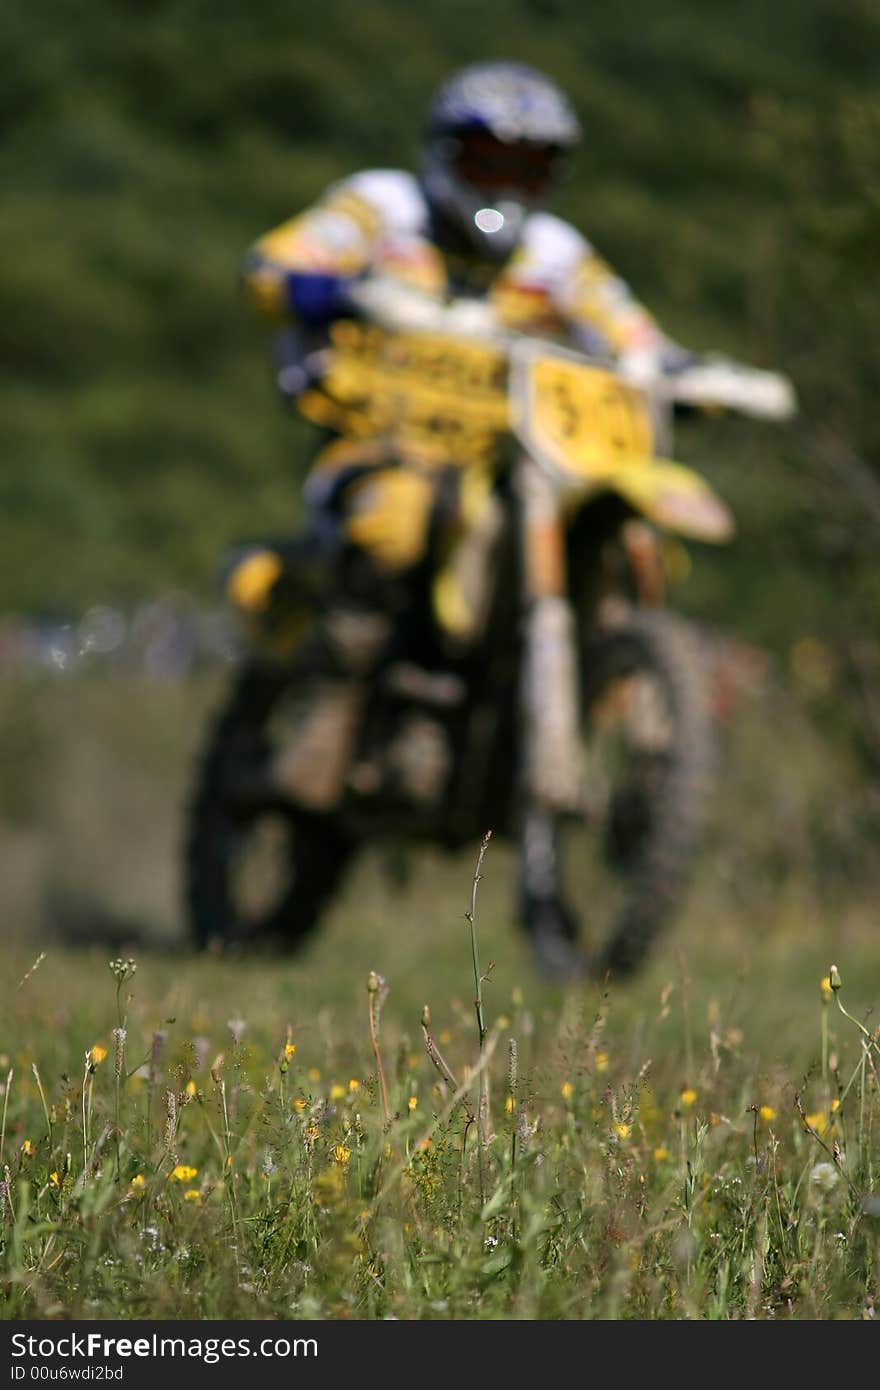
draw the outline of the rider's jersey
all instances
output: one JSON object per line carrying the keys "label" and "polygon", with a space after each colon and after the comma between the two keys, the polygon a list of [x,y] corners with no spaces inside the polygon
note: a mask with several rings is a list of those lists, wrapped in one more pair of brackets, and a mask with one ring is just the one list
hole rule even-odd
{"label": "rider's jersey", "polygon": [[316,205],[261,237],[250,250],[244,266],[244,285],[254,307],[278,321],[298,320],[314,326],[338,313],[346,280],[370,271],[442,300],[461,291],[486,295],[502,325],[526,333],[552,337],[616,359],[657,363],[674,345],[664,336],[655,320],[574,226],[547,212],[533,212],[526,219],[518,248],[504,265],[467,261],[442,250],[433,235],[430,208],[418,179],[406,171],[378,169],[361,172],[331,186]]}

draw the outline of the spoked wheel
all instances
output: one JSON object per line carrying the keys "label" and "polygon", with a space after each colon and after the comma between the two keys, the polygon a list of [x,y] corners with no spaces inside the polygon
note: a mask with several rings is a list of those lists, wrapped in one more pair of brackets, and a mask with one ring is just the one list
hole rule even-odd
{"label": "spoked wheel", "polygon": [[191,937],[198,948],[261,944],[289,949],[299,946],[314,928],[339,885],[353,853],[353,845],[331,818],[300,811],[271,787],[267,769],[285,707],[294,704],[290,675],[271,668],[248,667],[243,671],[209,735],[188,817],[185,869],[185,906]]}
{"label": "spoked wheel", "polygon": [[526,905],[538,960],[554,975],[625,973],[638,967],[657,937],[679,908],[700,840],[711,793],[714,763],[713,725],[706,670],[692,631],[682,620],[657,610],[634,615],[626,625],[597,636],[585,652],[582,666],[583,746],[583,817],[546,829],[556,887],[555,895]]}

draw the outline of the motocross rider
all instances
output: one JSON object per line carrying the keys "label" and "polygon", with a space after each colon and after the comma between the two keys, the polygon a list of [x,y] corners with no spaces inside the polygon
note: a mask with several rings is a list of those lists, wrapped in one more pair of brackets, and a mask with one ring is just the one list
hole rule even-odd
{"label": "motocross rider", "polygon": [[[310,360],[326,340],[326,325],[346,314],[350,288],[372,276],[394,281],[440,302],[468,298],[488,303],[501,325],[534,336],[546,336],[613,361],[635,381],[647,380],[685,356],[578,230],[545,209],[581,129],[567,98],[543,74],[517,62],[495,61],[473,64],[448,77],[429,104],[420,172],[371,168],[334,183],[314,205],[261,237],[247,254],[242,278],[250,305],[281,327],[278,385],[300,401],[308,394]],[[332,438],[317,456],[306,482],[304,497],[316,535],[331,535],[356,563],[348,568],[352,584],[325,616],[324,629],[333,667],[276,775],[301,802],[319,811],[335,804],[348,763],[365,678],[386,646],[395,599],[425,556],[441,480],[450,472],[418,452],[402,457],[381,438],[356,438]]]}

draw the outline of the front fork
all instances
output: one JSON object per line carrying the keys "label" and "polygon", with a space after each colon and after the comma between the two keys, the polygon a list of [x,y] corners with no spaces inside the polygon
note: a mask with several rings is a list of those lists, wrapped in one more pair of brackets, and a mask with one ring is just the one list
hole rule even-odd
{"label": "front fork", "polygon": [[582,808],[580,757],[580,694],[576,618],[568,595],[564,526],[557,493],[536,467],[527,465],[520,470],[519,482],[524,629],[520,695],[520,726],[522,731],[521,794],[521,863],[527,927],[532,927],[535,917],[566,916],[562,903],[557,847],[557,826],[560,818],[573,815]]}

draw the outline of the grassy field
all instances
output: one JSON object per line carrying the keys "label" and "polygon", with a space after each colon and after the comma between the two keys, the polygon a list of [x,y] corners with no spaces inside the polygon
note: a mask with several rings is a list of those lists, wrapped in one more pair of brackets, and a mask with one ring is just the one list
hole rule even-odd
{"label": "grassy field", "polygon": [[[7,693],[20,795],[5,811],[4,876],[13,887],[0,998],[2,1190],[0,1278],[3,1316],[162,1318],[872,1318],[880,1268],[878,1051],[859,1025],[875,1028],[880,979],[872,899],[855,885],[825,896],[803,859],[811,779],[820,787],[818,746],[801,737],[797,796],[765,774],[763,801],[737,834],[720,822],[683,916],[636,980],[562,989],[537,979],[511,918],[514,872],[509,850],[492,840],[479,890],[477,924],[487,1036],[480,1073],[467,909],[476,850],[447,862],[419,855],[408,888],[393,893],[376,859],[364,860],[309,951],[299,958],[200,959],[185,951],[175,905],[180,806],[204,711],[218,693],[215,676],[190,686],[61,681]],[[741,806],[759,782],[761,739],[785,750],[772,705],[735,732],[731,775]],[[446,1076],[428,1056],[421,1019],[426,1003]],[[389,985],[378,1020],[367,982],[374,971]],[[479,1076],[488,1078],[488,1122],[479,1138]],[[844,981],[839,995],[819,987],[834,961]]]}

